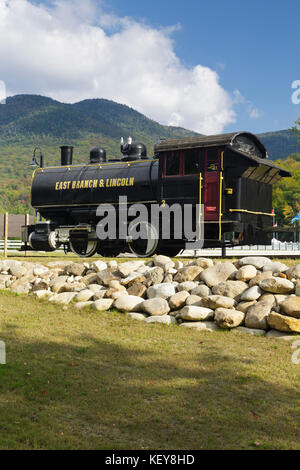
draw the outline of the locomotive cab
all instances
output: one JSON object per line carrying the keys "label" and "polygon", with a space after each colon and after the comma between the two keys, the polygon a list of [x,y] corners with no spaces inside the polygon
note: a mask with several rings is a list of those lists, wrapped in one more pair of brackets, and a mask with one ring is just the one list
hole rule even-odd
{"label": "locomotive cab", "polygon": [[272,185],[282,177],[289,177],[290,173],[278,167],[269,161],[266,149],[256,136],[247,132],[238,132],[229,134],[162,141],[155,146],[155,151],[160,154],[162,182],[162,198],[168,205],[173,204],[180,199],[184,203],[202,206],[202,213],[204,228],[204,247],[222,246],[227,239],[227,244],[270,244],[270,230],[272,219]]}

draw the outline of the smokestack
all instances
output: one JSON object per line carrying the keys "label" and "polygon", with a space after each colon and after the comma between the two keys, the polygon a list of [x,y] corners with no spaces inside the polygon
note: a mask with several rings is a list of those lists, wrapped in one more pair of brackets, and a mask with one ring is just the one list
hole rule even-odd
{"label": "smokestack", "polygon": [[61,146],[61,166],[67,166],[72,165],[73,155],[73,146]]}

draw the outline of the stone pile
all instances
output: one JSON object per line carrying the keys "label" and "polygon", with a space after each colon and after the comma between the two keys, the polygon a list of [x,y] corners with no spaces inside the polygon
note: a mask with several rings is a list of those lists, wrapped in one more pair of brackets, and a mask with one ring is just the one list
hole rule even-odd
{"label": "stone pile", "polygon": [[66,305],[72,303],[77,310],[88,307],[101,311],[108,311],[112,309],[128,313],[131,318],[141,320],[147,323],[162,323],[200,330],[212,331],[227,329],[268,337],[283,337],[300,332],[300,263],[290,268],[280,262],[275,262],[265,257],[246,257],[233,262],[226,261],[214,263],[211,259],[199,258],[188,261],[173,260],[165,256],[157,255],[149,263],[142,260],[135,260],[119,263],[115,260],[107,262],[99,261],[88,263],[71,263],[67,261],[59,261],[51,262],[46,265],[12,260],[0,260],[0,289],[7,289],[18,294],[30,294],[57,304]]}

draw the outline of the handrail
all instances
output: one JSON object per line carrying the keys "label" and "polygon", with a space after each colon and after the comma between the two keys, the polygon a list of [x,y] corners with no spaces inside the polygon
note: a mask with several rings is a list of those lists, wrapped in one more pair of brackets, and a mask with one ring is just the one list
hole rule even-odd
{"label": "handrail", "polygon": [[203,215],[201,211],[202,197],[202,182],[203,178],[202,177],[202,173],[200,173],[199,178],[199,206],[198,223],[198,240],[201,240],[201,216]]}
{"label": "handrail", "polygon": [[220,177],[219,204],[219,240],[221,240],[222,236],[222,197],[223,179],[223,169],[224,155],[224,151],[222,151],[221,154],[221,166]]}
{"label": "handrail", "polygon": [[273,217],[273,215],[272,213],[258,212],[252,211],[245,209],[229,209],[229,212],[240,212],[252,214],[257,215],[262,215],[269,216]]}

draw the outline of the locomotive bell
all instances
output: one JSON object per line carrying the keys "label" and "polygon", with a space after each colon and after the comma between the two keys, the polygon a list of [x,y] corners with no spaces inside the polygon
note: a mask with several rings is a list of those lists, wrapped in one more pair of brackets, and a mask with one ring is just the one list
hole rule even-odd
{"label": "locomotive bell", "polygon": [[106,161],[106,151],[104,148],[100,147],[96,147],[90,150],[90,162],[91,164],[98,163],[105,163]]}

